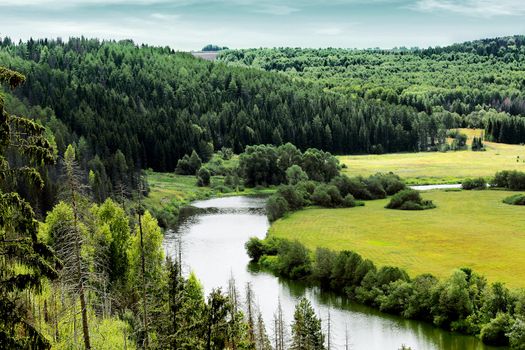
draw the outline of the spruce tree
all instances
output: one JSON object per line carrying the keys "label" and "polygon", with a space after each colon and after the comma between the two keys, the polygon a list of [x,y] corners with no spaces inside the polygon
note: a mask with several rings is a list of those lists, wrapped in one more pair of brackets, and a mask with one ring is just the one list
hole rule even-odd
{"label": "spruce tree", "polygon": [[292,341],[291,350],[325,350],[324,341],[324,336],[321,329],[321,321],[316,315],[309,301],[303,297],[296,306],[294,314],[294,320],[292,326]]}
{"label": "spruce tree", "polygon": [[[50,248],[37,239],[37,224],[34,213],[29,203],[11,188],[12,180],[23,176],[41,189],[44,184],[42,178],[35,167],[42,164],[54,162],[52,145],[45,139],[43,127],[26,118],[10,115],[4,109],[4,97],[0,93],[0,257],[0,328],[0,343],[2,348],[23,349],[37,348],[42,349],[50,348],[50,344],[37,330],[32,322],[28,305],[22,296],[29,290],[37,291],[45,277],[52,279],[57,277],[58,261]],[[0,66],[0,82],[14,89],[26,80],[23,75]],[[29,160],[30,164],[17,168],[10,167],[7,157],[7,152],[15,152],[22,159]]]}

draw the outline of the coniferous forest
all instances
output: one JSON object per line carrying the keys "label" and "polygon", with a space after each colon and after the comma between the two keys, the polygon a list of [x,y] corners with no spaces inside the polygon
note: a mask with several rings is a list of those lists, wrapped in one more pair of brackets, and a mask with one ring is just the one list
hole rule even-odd
{"label": "coniferous forest", "polygon": [[[270,337],[250,283],[238,287],[233,275],[226,290],[215,288],[207,295],[194,272],[184,273],[180,244],[177,259],[166,255],[164,230],[179,222],[182,206],[193,200],[230,194],[271,194],[264,206],[246,211],[265,210],[265,225],[284,220],[307,207],[314,210],[359,210],[371,201],[390,200],[383,209],[417,215],[439,210],[440,204],[427,199],[392,172],[347,176],[340,155],[372,155],[425,152],[472,151],[482,155],[488,144],[525,144],[525,36],[513,36],[460,43],[444,47],[377,49],[312,49],[290,48],[232,49],[210,44],[203,51],[219,52],[217,61],[207,61],[173,48],[138,44],[130,40],[103,40],[80,37],[13,41],[6,36],[0,39],[0,349],[136,349],[330,349],[330,317],[327,332],[309,299],[299,297],[289,325],[284,321],[280,301],[274,316],[274,337]],[[300,242],[270,237],[252,239],[245,245],[254,266],[285,277],[402,317],[428,322],[445,329],[476,336],[487,344],[525,348],[525,297],[522,291],[488,279],[461,265],[447,280],[426,273],[413,279],[402,267],[377,265],[357,252],[319,247],[315,252]],[[173,202],[152,209],[146,203],[153,190],[146,176],[163,172],[172,179],[191,182]],[[462,190],[524,190],[525,172],[501,169],[490,181],[480,177],[463,181]],[[523,203],[518,193],[497,203],[510,211]],[[484,130],[470,141],[458,128]],[[520,166],[524,159],[513,154],[512,162]],[[195,195],[200,187],[215,191]]]}

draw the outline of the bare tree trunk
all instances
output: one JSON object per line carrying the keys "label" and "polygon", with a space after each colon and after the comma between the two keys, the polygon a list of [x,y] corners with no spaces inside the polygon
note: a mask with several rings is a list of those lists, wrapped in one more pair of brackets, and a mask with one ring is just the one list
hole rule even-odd
{"label": "bare tree trunk", "polygon": [[256,343],[255,342],[254,331],[254,325],[253,304],[253,300],[254,298],[252,289],[251,284],[250,282],[247,282],[246,287],[246,297],[247,319],[248,323],[249,339],[252,344]]}
{"label": "bare tree trunk", "polygon": [[81,250],[80,234],[80,229],[78,223],[78,210],[76,201],[76,197],[74,188],[74,184],[70,181],[70,187],[72,202],[73,211],[74,217],[75,239],[75,253],[77,273],[79,297],[81,306],[82,324],[83,333],[85,349],[90,350],[91,348],[89,330],[87,310],[86,300],[82,273]]}
{"label": "bare tree trunk", "polygon": [[141,261],[143,289],[142,291],[143,295],[143,325],[145,334],[144,343],[144,348],[147,349],[149,345],[149,339],[147,319],[147,292],[146,288],[145,265],[145,258],[144,251],[143,236],[142,221],[141,223],[142,214],[141,212],[142,208],[139,208],[138,218],[139,224],[140,239],[141,253]]}

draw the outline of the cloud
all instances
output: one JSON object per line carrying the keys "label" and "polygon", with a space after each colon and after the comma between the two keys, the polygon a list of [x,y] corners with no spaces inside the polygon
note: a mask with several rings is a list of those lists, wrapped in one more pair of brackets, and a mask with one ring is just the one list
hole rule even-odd
{"label": "cloud", "polygon": [[480,17],[511,16],[519,16],[525,14],[525,1],[521,0],[446,0],[417,0],[415,4],[411,8],[422,12],[445,11],[452,12],[470,16]]}
{"label": "cloud", "polygon": [[315,30],[315,34],[325,36],[335,36],[340,35],[345,31],[341,28],[339,27],[335,27],[331,26],[333,27],[325,27]]}
{"label": "cloud", "polygon": [[151,18],[159,20],[175,20],[180,18],[180,15],[174,14],[168,14],[156,13],[152,13],[150,16]]}
{"label": "cloud", "polygon": [[254,12],[269,14],[274,15],[288,15],[292,13],[300,11],[299,9],[286,5],[277,4],[273,4],[269,3],[271,4],[262,4],[257,6],[254,10]]}

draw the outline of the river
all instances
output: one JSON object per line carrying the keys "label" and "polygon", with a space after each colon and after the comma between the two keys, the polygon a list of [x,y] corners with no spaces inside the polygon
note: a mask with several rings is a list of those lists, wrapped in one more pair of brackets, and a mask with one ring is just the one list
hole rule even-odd
{"label": "river", "polygon": [[350,349],[385,350],[398,350],[403,343],[415,350],[445,349],[450,350],[486,350],[495,348],[485,346],[476,338],[447,332],[422,322],[408,320],[379,312],[375,309],[354,303],[330,293],[321,291],[314,287],[306,287],[300,283],[278,278],[271,274],[258,271],[249,266],[249,259],[244,248],[244,243],[252,236],[264,238],[269,227],[269,223],[264,212],[265,199],[254,197],[225,197],[193,202],[192,206],[200,208],[195,214],[182,218],[178,229],[167,231],[164,242],[164,247],[168,255],[176,257],[179,243],[181,247],[184,272],[194,271],[202,283],[207,295],[212,288],[221,286],[226,292],[229,278],[234,275],[238,289],[244,294],[244,286],[250,281],[256,296],[255,300],[262,313],[270,338],[272,338],[273,315],[280,300],[288,325],[291,321],[295,305],[299,298],[306,296],[312,303],[326,328],[328,315],[330,311],[332,349],[344,349],[347,330]]}

